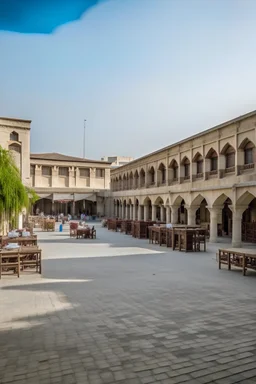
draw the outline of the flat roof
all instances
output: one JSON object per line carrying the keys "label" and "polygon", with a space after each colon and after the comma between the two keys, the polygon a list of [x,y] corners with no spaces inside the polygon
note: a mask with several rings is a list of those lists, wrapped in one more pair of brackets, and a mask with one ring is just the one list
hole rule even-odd
{"label": "flat roof", "polygon": [[90,159],[77,157],[65,155],[58,153],[39,153],[33,154],[33,153],[29,155],[31,159],[40,160],[60,161],[73,162],[81,162],[86,163],[84,162],[94,163],[105,164],[109,165],[112,163],[108,162],[99,160],[92,160]]}
{"label": "flat roof", "polygon": [[[253,116],[256,115],[256,110],[255,110],[248,113],[244,114],[220,124],[213,127],[205,130],[193,135],[174,143],[162,148],[152,152],[148,153],[148,154],[138,158],[124,165],[117,167],[119,171],[120,169],[131,165],[138,161],[161,152],[182,144],[183,144],[188,141],[202,136],[206,134],[225,127],[229,125],[240,121]],[[117,168],[115,168],[111,170],[114,172]]]}
{"label": "flat roof", "polygon": [[29,120],[17,118],[4,117],[0,116],[0,119],[11,121],[23,122],[30,123],[33,121],[31,120]]}

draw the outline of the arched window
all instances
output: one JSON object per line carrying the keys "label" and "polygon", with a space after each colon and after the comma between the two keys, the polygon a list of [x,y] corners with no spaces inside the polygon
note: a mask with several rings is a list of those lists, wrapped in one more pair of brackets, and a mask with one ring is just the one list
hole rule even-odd
{"label": "arched window", "polygon": [[172,170],[171,181],[176,182],[174,181],[178,181],[178,165],[177,161],[173,159],[170,164],[170,169]]}
{"label": "arched window", "polygon": [[149,171],[149,184],[154,185],[155,183],[155,171],[153,167],[151,167]]}
{"label": "arched window", "polygon": [[197,178],[199,178],[203,177],[203,158],[201,154],[199,153],[197,153],[193,159],[193,163],[195,163],[195,166],[193,166],[193,174],[195,173]]}
{"label": "arched window", "polygon": [[140,180],[140,187],[144,187],[145,185],[145,172],[143,168],[140,170],[140,176],[139,174]]}
{"label": "arched window", "polygon": [[189,180],[190,178],[190,162],[188,158],[186,157],[185,157],[182,162],[182,164],[184,168],[184,180]]}
{"label": "arched window", "polygon": [[244,148],[244,164],[246,165],[255,163],[254,162],[254,155],[253,157],[254,146],[252,142],[248,142]]}
{"label": "arched window", "polygon": [[229,145],[225,152],[225,161],[226,169],[233,169],[234,166],[235,168],[235,151],[233,147]]}
{"label": "arched window", "polygon": [[17,132],[13,131],[10,135],[10,141],[17,141],[18,143],[19,139],[19,136]]}
{"label": "arched window", "polygon": [[160,179],[160,183],[164,184],[165,182],[166,184],[166,168],[164,164],[162,162],[159,167]]}

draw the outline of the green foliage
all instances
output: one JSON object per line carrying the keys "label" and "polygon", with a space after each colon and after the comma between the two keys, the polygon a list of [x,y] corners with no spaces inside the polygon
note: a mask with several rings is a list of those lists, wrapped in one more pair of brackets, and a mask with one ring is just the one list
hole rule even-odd
{"label": "green foliage", "polygon": [[12,220],[21,212],[23,208],[28,208],[30,204],[37,200],[37,196],[34,191],[24,186],[21,179],[19,171],[15,164],[14,160],[11,155],[9,151],[4,149],[0,145],[0,215],[8,220]]}

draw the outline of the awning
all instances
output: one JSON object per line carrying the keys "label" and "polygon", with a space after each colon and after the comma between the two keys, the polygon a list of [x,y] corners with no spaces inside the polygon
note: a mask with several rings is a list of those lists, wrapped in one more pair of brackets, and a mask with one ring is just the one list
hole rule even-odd
{"label": "awning", "polygon": [[54,193],[53,196],[53,200],[56,202],[68,202],[86,200],[94,202],[96,201],[96,195],[94,194],[84,194],[74,193],[70,194],[68,193],[64,194],[60,193]]}
{"label": "awning", "polygon": [[68,194],[54,193],[53,196],[53,201],[58,202],[69,202],[74,200],[74,194]]}
{"label": "awning", "polygon": [[37,193],[37,194],[40,199],[45,199],[43,198],[48,199],[52,199],[52,194],[47,194]]}
{"label": "awning", "polygon": [[94,194],[74,194],[74,199],[75,201],[86,200],[94,202],[96,201],[96,195]]}

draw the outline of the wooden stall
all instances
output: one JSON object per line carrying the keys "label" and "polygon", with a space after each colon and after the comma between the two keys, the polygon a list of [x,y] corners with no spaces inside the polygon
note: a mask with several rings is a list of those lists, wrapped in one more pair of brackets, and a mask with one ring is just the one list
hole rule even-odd
{"label": "wooden stall", "polygon": [[110,230],[117,231],[121,229],[121,225],[122,221],[121,219],[112,218],[107,220],[107,226],[108,230]]}
{"label": "wooden stall", "polygon": [[126,233],[124,234],[129,234],[130,236],[132,229],[132,220],[122,220],[121,225],[121,232]]}

